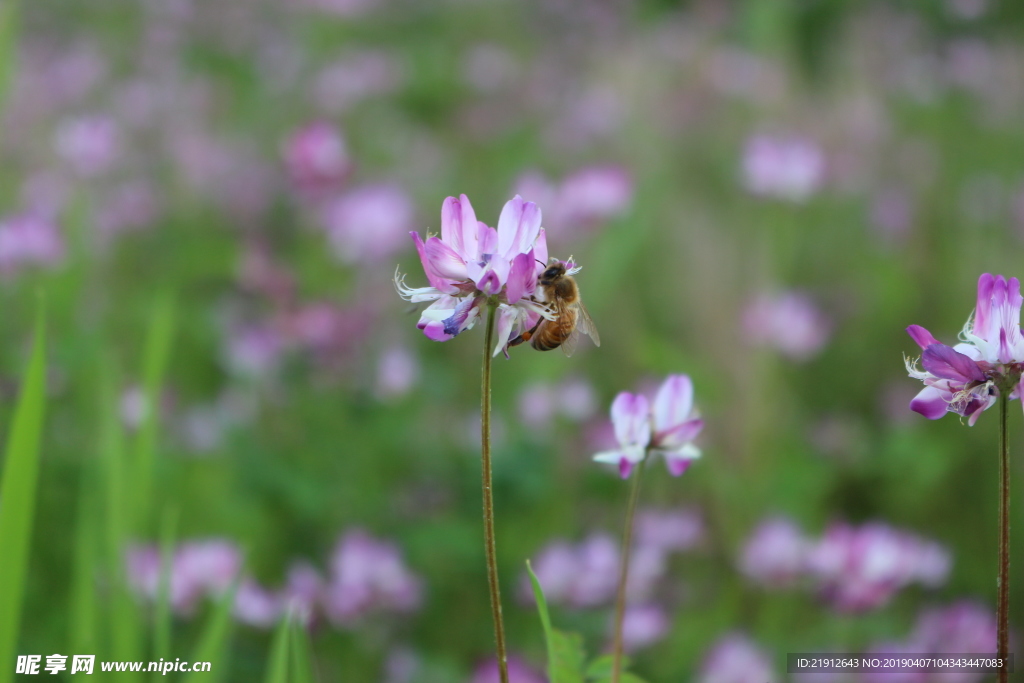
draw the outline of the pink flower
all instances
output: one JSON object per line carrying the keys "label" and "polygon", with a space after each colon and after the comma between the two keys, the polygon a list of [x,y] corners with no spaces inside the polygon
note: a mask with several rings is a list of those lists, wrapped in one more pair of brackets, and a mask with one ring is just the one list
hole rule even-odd
{"label": "pink flower", "polygon": [[113,165],[120,153],[120,131],[116,123],[110,118],[97,116],[72,119],[62,123],[56,133],[55,146],[59,155],[81,175],[86,176],[98,175],[106,171]]}
{"label": "pink flower", "polygon": [[[962,342],[952,347],[941,344],[923,327],[913,324],[906,330],[923,351],[919,359],[905,359],[909,376],[923,381],[926,386],[910,403],[910,408],[930,419],[938,419],[949,411],[968,418],[968,424],[973,425],[983,411],[994,405],[1001,391],[1009,392],[1010,400],[1019,397],[1018,385],[1024,365],[1024,339],[1019,328],[1022,299],[1019,280],[985,273],[979,278],[976,308],[961,332]],[[917,368],[920,359],[923,370]]]}
{"label": "pink flower", "polygon": [[405,395],[413,388],[419,379],[420,371],[419,361],[408,349],[398,346],[393,346],[384,350],[378,359],[376,372],[375,391],[376,396],[382,399],[394,399]]}
{"label": "pink flower", "polygon": [[325,614],[332,623],[340,627],[350,627],[371,612],[411,612],[419,606],[422,596],[422,581],[405,566],[398,547],[391,543],[377,540],[357,529],[348,533],[338,542],[331,560],[330,581],[323,594]]}
{"label": "pink flower", "polygon": [[[541,211],[536,205],[517,196],[505,204],[496,229],[479,222],[467,197],[461,194],[460,200],[449,196],[442,205],[441,237],[429,236],[424,242],[416,231],[412,235],[429,283],[427,287],[411,288],[404,285],[404,277],[396,272],[395,284],[402,298],[415,303],[431,301],[431,305],[423,311],[417,326],[432,341],[446,341],[471,328],[484,314],[489,302],[497,305],[495,356],[507,347],[507,342],[538,321],[540,316],[553,320],[555,315],[533,298],[538,278],[546,266],[548,257],[545,233],[541,226]],[[579,270],[569,261],[570,274]]]}
{"label": "pink flower", "polygon": [[[173,554],[169,571],[169,595],[171,609],[178,614],[189,614],[193,612],[201,598],[218,595],[228,588],[241,569],[241,554],[235,543],[222,539],[213,538],[183,543]],[[126,571],[129,584],[137,594],[154,601],[158,595],[161,567],[160,553],[155,546],[132,545],[126,550]]]}
{"label": "pink flower", "polygon": [[516,184],[517,192],[547,207],[548,225],[567,235],[572,235],[608,220],[625,212],[631,204],[634,190],[632,180],[628,172],[619,166],[607,165],[584,167],[565,177],[559,185],[552,184],[540,174],[531,172],[520,177]]}
{"label": "pink flower", "polygon": [[827,342],[830,332],[830,324],[808,296],[800,292],[791,291],[775,295],[760,295],[749,304],[743,313],[743,326],[749,341],[757,345],[771,346],[787,357],[797,361],[808,360],[817,354]]}
{"label": "pink flower", "polygon": [[684,551],[692,548],[701,542],[704,536],[704,522],[699,512],[687,509],[671,510],[655,510],[651,509],[638,512],[636,527],[637,542],[638,546],[646,546],[665,551]]}
{"label": "pink flower", "polygon": [[707,655],[703,663],[697,683],[760,683],[778,680],[770,656],[746,636],[738,633],[730,633],[719,639]]}
{"label": "pink flower", "polygon": [[268,628],[274,625],[281,616],[282,604],[280,597],[265,589],[250,577],[246,577],[241,582],[236,590],[233,612],[236,619],[241,623],[260,628]]}
{"label": "pink flower", "polygon": [[328,191],[338,188],[350,174],[352,166],[345,142],[332,124],[324,121],[319,121],[310,124],[292,134],[284,144],[282,153],[289,176],[296,189],[305,196],[317,197]]}
{"label": "pink flower", "polygon": [[825,159],[819,147],[811,140],[797,136],[785,137],[775,137],[764,135],[755,135],[749,139],[744,150],[743,166],[744,180],[747,188],[752,194],[801,203],[810,198],[820,187],[824,179]]}
{"label": "pink flower", "polygon": [[648,454],[660,453],[665,459],[669,472],[674,476],[680,476],[700,455],[700,451],[692,442],[703,428],[703,420],[696,416],[693,406],[693,389],[691,379],[686,375],[670,375],[660,387],[652,406],[644,396],[627,392],[620,393],[612,404],[611,415],[619,448],[598,453],[592,458],[598,462],[617,465],[622,478],[628,478],[634,466],[644,460]]}
{"label": "pink flower", "polygon": [[670,627],[669,617],[663,608],[655,604],[645,604],[641,605],[631,605],[624,611],[622,629],[623,646],[626,651],[632,652],[652,645],[663,639]]}
{"label": "pink flower", "polygon": [[324,220],[331,243],[338,258],[346,263],[375,262],[388,257],[401,247],[413,224],[414,214],[413,204],[408,196],[400,187],[390,184],[377,184],[357,188],[331,201],[324,209]]}
{"label": "pink flower", "polygon": [[790,585],[805,572],[810,543],[790,519],[783,517],[775,517],[762,522],[747,541],[743,549],[740,560],[740,571],[754,582],[770,587],[782,587]]}
{"label": "pink flower", "polygon": [[945,582],[951,563],[948,552],[938,545],[880,523],[874,523],[855,528],[842,523],[832,525],[821,539],[809,550],[807,564],[809,573],[817,582],[824,598],[839,610],[846,612],[859,612],[880,607],[888,602],[897,591],[914,582],[935,588]]}
{"label": "pink flower", "polygon": [[[995,616],[991,610],[980,604],[964,600],[945,607],[926,610],[919,617],[910,639],[911,646],[916,652],[956,654],[968,653],[979,654],[992,654],[996,652],[997,624]],[[937,683],[977,683],[986,677],[980,673],[951,671],[932,674],[930,681]]]}
{"label": "pink flower", "polygon": [[29,213],[8,217],[0,221],[0,273],[14,272],[24,267],[37,266],[53,267],[63,260],[65,251],[63,239],[56,225],[40,215]]}

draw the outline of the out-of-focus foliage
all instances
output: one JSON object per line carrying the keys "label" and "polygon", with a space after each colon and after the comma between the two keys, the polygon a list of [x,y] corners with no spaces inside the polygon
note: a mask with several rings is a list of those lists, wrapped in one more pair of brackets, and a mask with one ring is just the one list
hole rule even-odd
{"label": "out-of-focus foliage", "polygon": [[[0,423],[6,433],[29,354],[38,289],[48,300],[48,411],[18,653],[96,654],[98,660],[210,654],[220,681],[261,681],[283,608],[309,629],[312,674],[322,680],[418,683],[485,680],[493,645],[480,529],[479,450],[480,329],[439,345],[424,338],[391,282],[397,264],[413,286],[426,285],[408,230],[438,232],[442,199],[466,192],[482,220],[493,226],[503,203],[517,192],[542,208],[551,254],[584,266],[576,280],[602,336],[600,349],[585,340],[573,358],[517,346],[494,370],[496,525],[509,640],[525,680],[543,668],[545,645],[521,567],[555,543],[589,585],[566,585],[551,614],[557,628],[580,633],[590,654],[607,648],[612,606],[600,581],[622,527],[627,486],[589,460],[610,441],[607,408],[618,391],[648,391],[669,373],[689,373],[703,419],[702,458],[679,480],[651,465],[640,507],[700,519],[693,542],[660,541],[636,615],[631,669],[647,681],[697,680],[724,659],[782,678],[786,652],[862,651],[889,643],[965,643],[959,632],[984,632],[996,596],[996,418],[987,413],[970,429],[951,416],[930,423],[906,408],[920,384],[906,377],[901,355],[919,352],[903,328],[917,322],[950,344],[971,310],[979,273],[1024,276],[1024,9],[992,0],[925,2],[414,2],[395,0],[159,0],[89,3],[38,0],[0,11],[0,73],[8,73],[0,140]],[[851,575],[823,567],[822,548],[853,535],[891,561],[910,538],[939,559],[889,593],[846,599]],[[176,541],[165,555],[170,630],[158,641],[162,532]],[[1015,490],[1021,491],[1020,412],[1011,423]],[[290,656],[307,649],[282,626],[277,642]],[[764,519],[789,523],[779,536],[755,536]],[[1012,616],[1020,630],[1024,591],[1014,589]],[[173,535],[160,522],[177,515]]]}

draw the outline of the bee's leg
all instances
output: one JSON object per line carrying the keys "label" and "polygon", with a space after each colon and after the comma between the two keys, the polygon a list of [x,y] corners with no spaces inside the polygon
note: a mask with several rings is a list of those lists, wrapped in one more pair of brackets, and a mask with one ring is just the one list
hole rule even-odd
{"label": "bee's leg", "polygon": [[510,347],[519,345],[530,340],[544,318],[540,318],[538,321],[530,330],[523,332],[515,338],[508,342],[508,346]]}

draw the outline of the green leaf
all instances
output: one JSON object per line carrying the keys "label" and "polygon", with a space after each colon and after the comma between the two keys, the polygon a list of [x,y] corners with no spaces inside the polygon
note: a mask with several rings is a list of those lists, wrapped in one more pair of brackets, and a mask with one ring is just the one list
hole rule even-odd
{"label": "green leaf", "polygon": [[[588,680],[595,679],[607,678],[611,676],[614,660],[614,656],[610,654],[606,654],[597,657],[588,665],[586,670],[585,675]],[[622,665],[623,669],[628,668],[630,659],[624,655],[622,658]]]}
{"label": "green leaf", "polygon": [[291,662],[292,683],[313,683],[316,679],[313,672],[312,650],[307,631],[303,625],[297,621],[293,620],[291,630],[292,642],[291,646],[293,654]]}
{"label": "green leaf", "polygon": [[290,623],[291,621],[290,614],[286,614],[281,620],[275,631],[263,683],[287,683],[289,638]]}
{"label": "green leaf", "polygon": [[564,633],[552,628],[548,609],[542,588],[528,559],[526,563],[546,640],[548,656],[547,673],[551,683],[583,683],[584,679],[583,671],[585,656],[581,637],[574,633]]}
{"label": "green leaf", "polygon": [[39,445],[44,420],[46,375],[45,326],[44,314],[41,305],[36,324],[34,343],[7,441],[2,480],[0,484],[0,546],[3,556],[0,566],[0,683],[12,681],[24,593],[25,580],[29,559],[39,466]]}
{"label": "green leaf", "polygon": [[98,610],[97,589],[97,572],[99,564],[99,549],[100,540],[97,501],[94,493],[95,479],[90,462],[88,467],[82,472],[76,513],[77,523],[75,534],[71,596],[69,613],[70,647],[72,652],[81,653],[97,651]]}
{"label": "green leaf", "polygon": [[585,655],[582,636],[576,633],[568,633],[552,629],[551,649],[554,655],[549,662],[549,676],[552,683],[583,683],[584,675]]}
{"label": "green leaf", "polygon": [[227,671],[226,650],[233,622],[232,613],[235,597],[241,574],[233,582],[230,588],[222,595],[208,621],[191,658],[191,662],[211,662],[211,670],[207,672],[192,672],[183,679],[184,683],[217,683],[225,678]]}

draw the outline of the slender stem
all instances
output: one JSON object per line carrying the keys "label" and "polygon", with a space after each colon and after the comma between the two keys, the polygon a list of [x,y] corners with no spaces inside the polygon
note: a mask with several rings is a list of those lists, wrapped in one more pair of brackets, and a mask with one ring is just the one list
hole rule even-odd
{"label": "slender stem", "polygon": [[[1008,391],[1004,390],[1000,392],[999,403],[1000,424],[999,439],[999,564],[997,586],[998,593],[997,602],[997,617],[998,629],[997,650],[1000,658],[1006,657],[1009,652],[1009,544],[1010,540],[1009,527],[1010,481],[1007,431]],[[998,673],[998,683],[1006,683],[1008,679],[1008,672],[1005,666]]]}
{"label": "slender stem", "polygon": [[483,352],[481,423],[483,512],[485,547],[490,597],[494,625],[497,657],[501,683],[508,683],[507,660],[497,564],[494,525],[494,507],[493,503],[490,428],[491,398],[491,373],[493,342],[496,306],[489,305]]}
{"label": "slender stem", "polygon": [[626,602],[626,591],[632,543],[632,535],[635,511],[637,506],[646,457],[636,466],[636,470],[631,486],[621,549],[619,582],[617,591],[613,646],[613,663],[611,683],[619,683],[621,674],[621,665],[623,654],[623,625]]}

